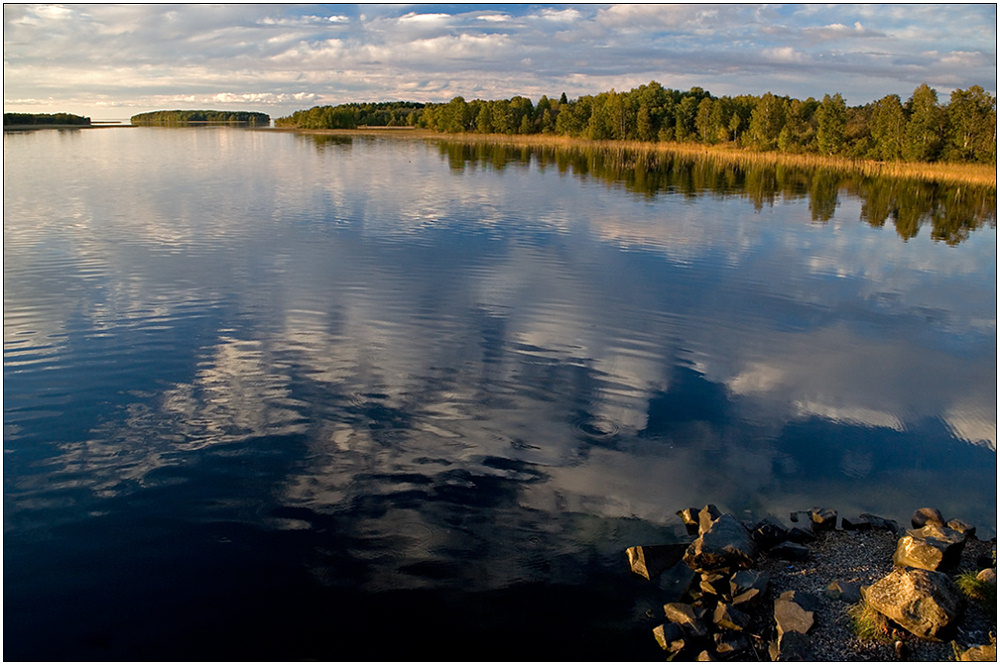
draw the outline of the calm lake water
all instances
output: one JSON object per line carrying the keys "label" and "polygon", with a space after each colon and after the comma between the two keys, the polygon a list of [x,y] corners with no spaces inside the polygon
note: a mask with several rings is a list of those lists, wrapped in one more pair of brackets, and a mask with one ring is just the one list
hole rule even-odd
{"label": "calm lake water", "polygon": [[956,188],[782,168],[750,169],[628,154],[497,148],[418,140],[312,137],[271,131],[137,128],[4,133],[4,659],[120,659],[662,659],[645,612],[673,598],[628,572],[624,548],[684,538],[676,510],[712,502],[742,518],[826,505],[846,514],[869,511],[905,522],[914,508],[929,505],[997,534],[997,246],[995,189]]}

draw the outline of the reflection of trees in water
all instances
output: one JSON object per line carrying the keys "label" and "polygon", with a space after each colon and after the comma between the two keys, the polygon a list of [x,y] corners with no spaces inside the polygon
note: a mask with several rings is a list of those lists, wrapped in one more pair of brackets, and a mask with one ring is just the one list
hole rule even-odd
{"label": "reflection of trees in water", "polygon": [[541,171],[554,167],[561,173],[572,173],[581,178],[595,178],[619,185],[630,191],[652,197],[662,194],[678,194],[693,198],[707,195],[744,197],[759,209],[780,199],[808,198],[812,221],[825,222],[832,220],[841,191],[862,200],[861,221],[880,228],[890,219],[903,241],[916,237],[921,227],[930,224],[932,239],[954,245],[969,237],[969,233],[985,225],[996,227],[996,188],[975,185],[955,185],[911,179],[877,177],[826,168],[775,164],[739,164],[716,159],[627,149],[565,148],[550,146],[523,146],[477,143],[440,142],[439,149],[453,171],[459,172],[485,166],[500,170],[513,166],[526,167],[534,163]]}

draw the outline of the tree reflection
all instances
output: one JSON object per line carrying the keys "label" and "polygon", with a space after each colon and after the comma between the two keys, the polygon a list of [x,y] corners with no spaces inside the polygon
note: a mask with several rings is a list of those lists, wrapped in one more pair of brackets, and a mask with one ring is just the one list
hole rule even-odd
{"label": "tree reflection", "polygon": [[757,211],[780,200],[808,198],[811,221],[826,223],[833,218],[842,192],[862,201],[860,220],[877,229],[891,220],[900,238],[905,241],[918,236],[921,227],[930,225],[931,239],[955,245],[968,238],[969,233],[985,225],[996,227],[996,188],[969,184],[956,185],[912,179],[880,177],[826,168],[776,164],[739,164],[713,158],[619,148],[532,146],[441,141],[437,147],[453,171],[473,170],[481,166],[502,170],[512,164],[524,167],[533,164],[541,170],[554,167],[561,173],[571,173],[582,179],[596,178],[648,197],[672,193],[694,198],[704,196],[738,196],[749,200]]}

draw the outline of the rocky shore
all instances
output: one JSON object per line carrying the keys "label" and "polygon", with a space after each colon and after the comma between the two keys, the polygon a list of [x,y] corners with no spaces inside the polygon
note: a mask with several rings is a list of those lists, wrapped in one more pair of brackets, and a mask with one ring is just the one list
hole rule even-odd
{"label": "rocky shore", "polygon": [[802,661],[979,660],[996,661],[996,539],[978,540],[975,527],[958,519],[946,520],[937,509],[923,508],[913,513],[909,529],[873,514],[845,517],[826,507],[791,513],[788,524],[771,516],[755,523],[745,523],[709,504],[700,510],[692,507],[678,512],[692,539],[690,543],[641,545],[626,550],[631,571],[652,582],[661,575],[689,580],[680,598],[665,598],[662,614],[650,617],[651,633],[668,660]]}

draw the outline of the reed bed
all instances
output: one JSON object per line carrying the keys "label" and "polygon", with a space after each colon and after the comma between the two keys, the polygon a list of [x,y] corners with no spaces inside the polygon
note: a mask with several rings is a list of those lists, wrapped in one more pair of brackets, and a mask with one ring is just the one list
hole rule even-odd
{"label": "reed bed", "polygon": [[597,141],[563,136],[531,135],[477,134],[472,133],[448,134],[428,130],[401,128],[363,128],[351,130],[294,130],[302,133],[389,136],[396,138],[444,140],[453,142],[516,146],[521,147],[550,147],[572,149],[597,149],[610,152],[625,151],[643,155],[680,155],[710,159],[714,161],[748,166],[783,165],[812,169],[819,168],[859,173],[866,176],[899,178],[997,187],[997,165],[946,163],[888,162],[806,154],[754,151],[727,145],[713,146],[691,143],[624,141]]}

